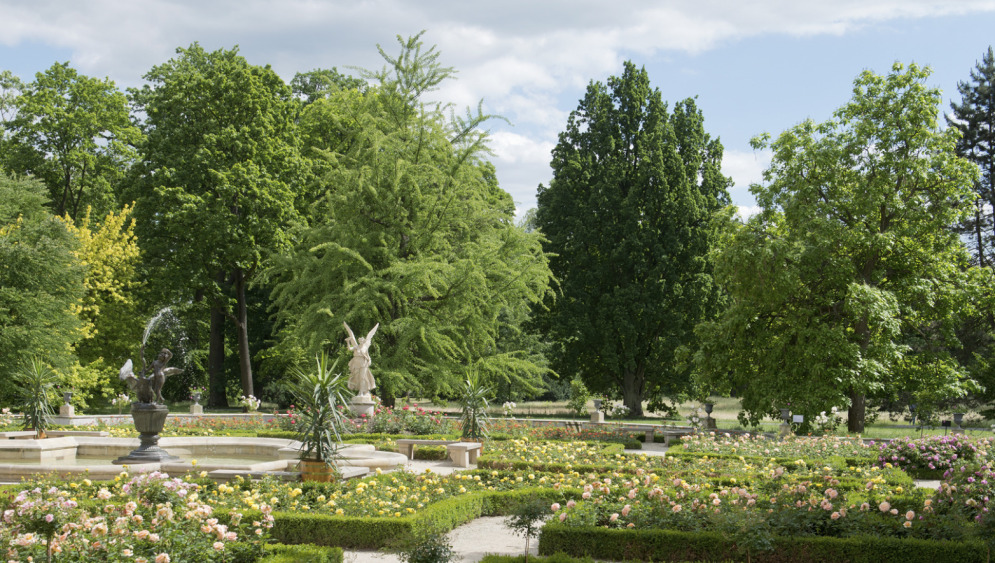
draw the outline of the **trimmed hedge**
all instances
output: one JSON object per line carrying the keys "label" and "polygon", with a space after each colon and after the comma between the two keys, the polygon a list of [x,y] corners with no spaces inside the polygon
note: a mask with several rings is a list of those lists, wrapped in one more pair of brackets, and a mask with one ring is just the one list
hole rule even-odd
{"label": "trimmed hedge", "polygon": [[488,555],[484,556],[479,563],[525,563],[529,562],[536,563],[594,563],[593,559],[589,557],[573,557],[563,553],[558,553],[546,557],[538,556],[531,556],[527,558],[524,556]]}
{"label": "trimmed hedge", "polygon": [[[269,531],[274,540],[287,544],[311,544],[356,549],[401,548],[417,537],[427,534],[446,533],[459,526],[481,516],[506,514],[524,498],[546,498],[550,503],[580,496],[580,491],[571,490],[567,491],[536,487],[511,491],[483,491],[437,501],[415,515],[394,518],[337,516],[302,512],[274,512],[274,527]],[[247,511],[242,514],[245,519],[257,518],[262,514]],[[215,516],[221,518],[229,511],[220,509],[215,511]]]}
{"label": "trimmed hedge", "polygon": [[308,544],[295,545],[277,544],[268,544],[263,547],[267,553],[258,563],[344,563],[344,551],[338,547],[320,546]]}
{"label": "trimmed hedge", "polygon": [[716,532],[681,532],[666,530],[637,530],[566,526],[552,521],[543,528],[539,542],[539,553],[545,555],[559,552],[598,559],[656,561],[719,560],[728,559],[775,563],[839,562],[862,563],[905,563],[916,562],[945,563],[987,563],[988,548],[981,541],[939,541],[861,536],[843,538],[823,537],[773,537],[772,550],[747,552],[738,548],[735,542]]}

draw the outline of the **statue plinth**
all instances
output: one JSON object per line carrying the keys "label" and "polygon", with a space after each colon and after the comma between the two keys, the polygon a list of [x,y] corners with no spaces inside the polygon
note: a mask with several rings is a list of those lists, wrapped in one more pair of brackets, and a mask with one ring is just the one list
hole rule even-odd
{"label": "statue plinth", "polygon": [[132,404],[131,412],[135,426],[140,434],[140,446],[126,456],[116,459],[111,463],[119,465],[126,465],[146,463],[156,463],[166,461],[174,461],[179,459],[158,446],[161,431],[164,425],[169,411],[167,405],[137,402]]}
{"label": "statue plinth", "polygon": [[369,394],[358,394],[353,397],[350,403],[351,409],[355,416],[360,417],[364,415],[368,418],[374,416],[376,403]]}

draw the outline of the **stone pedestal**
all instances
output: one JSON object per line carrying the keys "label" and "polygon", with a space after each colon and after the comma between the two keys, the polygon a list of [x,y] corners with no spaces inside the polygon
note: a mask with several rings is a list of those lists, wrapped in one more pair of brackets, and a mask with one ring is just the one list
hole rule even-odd
{"label": "stone pedestal", "polygon": [[959,434],[963,435],[966,434],[965,430],[961,427],[955,427],[951,429],[951,434]]}
{"label": "stone pedestal", "polygon": [[374,416],[376,403],[374,402],[369,394],[361,394],[353,397],[350,404],[352,411],[356,417],[360,417],[365,414],[368,419]]}
{"label": "stone pedestal", "polygon": [[705,428],[708,430],[713,430],[717,429],[716,420],[710,416],[707,416],[705,420]]}
{"label": "stone pedestal", "polygon": [[598,410],[591,413],[590,421],[593,423],[604,423],[605,421],[604,412]]}
{"label": "stone pedestal", "polygon": [[779,436],[784,437],[789,436],[793,434],[792,429],[790,424],[786,423],[782,423],[779,427]]}
{"label": "stone pedestal", "polygon": [[190,406],[190,413],[193,414],[199,415],[203,414],[203,406],[199,404],[194,404]]}
{"label": "stone pedestal", "polygon": [[72,405],[67,404],[63,404],[60,408],[59,415],[61,417],[70,417],[75,416],[74,409]]}
{"label": "stone pedestal", "polygon": [[165,405],[149,403],[133,403],[131,412],[136,428],[140,434],[140,446],[126,456],[116,459],[112,463],[118,465],[149,463],[168,461],[174,461],[179,459],[158,446],[159,436],[169,411]]}

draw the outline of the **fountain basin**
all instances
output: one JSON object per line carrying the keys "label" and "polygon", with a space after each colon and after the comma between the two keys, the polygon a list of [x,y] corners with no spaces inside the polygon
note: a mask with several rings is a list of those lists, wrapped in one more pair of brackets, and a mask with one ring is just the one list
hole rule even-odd
{"label": "fountain basin", "polygon": [[[217,480],[228,480],[241,473],[257,477],[268,474],[287,479],[294,478],[301,445],[296,440],[249,437],[173,437],[160,439],[160,445],[180,460],[133,464],[126,465],[129,473],[159,471],[174,475],[205,471]],[[113,465],[111,461],[134,450],[140,443],[139,438],[115,438],[91,436],[69,436],[60,438],[0,440],[0,481],[16,481],[32,475],[54,473],[61,476],[84,475],[94,480],[113,479],[125,468],[121,465]],[[376,451],[372,445],[345,445],[341,451],[342,457],[337,464],[347,476],[361,475],[376,467],[388,471],[406,463],[406,458],[400,454]]]}

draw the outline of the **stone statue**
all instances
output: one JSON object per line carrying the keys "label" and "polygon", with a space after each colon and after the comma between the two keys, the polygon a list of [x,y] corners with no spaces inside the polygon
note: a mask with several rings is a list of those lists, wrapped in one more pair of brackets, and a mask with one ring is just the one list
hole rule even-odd
{"label": "stone statue", "polygon": [[143,355],[143,368],[138,376],[134,376],[132,360],[128,360],[121,369],[119,376],[121,380],[125,381],[130,389],[136,391],[138,403],[165,404],[161,391],[167,377],[183,372],[179,368],[165,367],[173,355],[168,349],[163,348],[151,365],[151,374],[145,375],[149,368],[145,364]]}
{"label": "stone statue", "polygon": [[348,388],[357,391],[359,396],[368,396],[371,389],[376,387],[370,368],[372,362],[369,353],[371,341],[379,326],[378,322],[366,337],[357,339],[345,321],[343,324],[348,335],[346,342],[348,349],[352,351],[354,355],[349,364],[350,376],[348,382]]}

